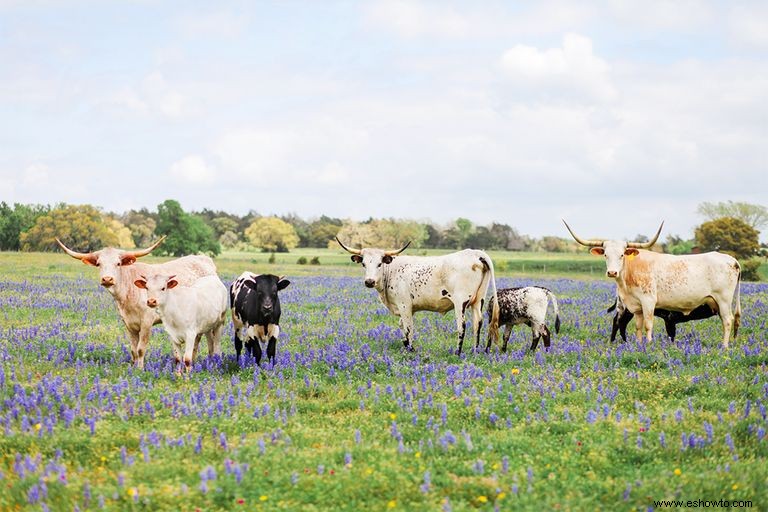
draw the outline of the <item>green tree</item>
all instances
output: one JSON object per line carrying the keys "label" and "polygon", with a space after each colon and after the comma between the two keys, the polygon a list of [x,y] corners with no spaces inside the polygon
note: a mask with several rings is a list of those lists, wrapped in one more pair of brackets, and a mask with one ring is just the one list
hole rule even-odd
{"label": "green tree", "polygon": [[58,249],[55,239],[57,237],[68,246],[83,252],[95,251],[104,247],[118,245],[118,238],[109,225],[109,219],[98,209],[90,205],[62,205],[37,218],[33,226],[20,235],[21,249],[25,251],[53,251]]}
{"label": "green tree", "polygon": [[252,246],[259,248],[266,252],[269,251],[286,252],[298,246],[299,238],[293,226],[290,224],[276,217],[261,217],[253,222],[245,231],[245,236]]}
{"label": "green tree", "polygon": [[308,227],[308,234],[307,247],[327,247],[332,240],[335,245],[334,237],[337,236],[343,225],[343,220],[332,218],[325,216],[321,216],[320,218],[310,223]]}
{"label": "green tree", "polygon": [[120,218],[121,221],[130,231],[133,242],[136,247],[147,247],[153,244],[157,238],[155,231],[157,224],[154,214],[150,213],[145,207],[140,210],[131,210],[123,214]]}
{"label": "green tree", "polygon": [[0,250],[9,251],[17,251],[21,248],[20,235],[29,229],[34,225],[37,218],[50,212],[51,208],[46,205],[28,205],[16,203],[12,208],[3,201],[0,205]]}
{"label": "green tree", "polygon": [[754,229],[761,230],[768,225],[768,209],[764,206],[741,202],[728,201],[715,203],[705,202],[700,204],[697,209],[697,212],[709,220],[714,220],[727,217],[739,219]]}
{"label": "green tree", "polygon": [[157,235],[167,235],[166,239],[155,252],[162,254],[169,254],[177,257],[188,254],[205,253],[217,255],[221,252],[221,247],[212,228],[200,216],[186,213],[177,201],[169,199],[158,205],[158,218],[156,230]]}
{"label": "green tree", "polygon": [[741,219],[726,217],[706,222],[696,228],[695,233],[696,241],[702,251],[718,251],[728,253],[739,259],[745,259],[757,255],[760,249],[758,238],[760,233]]}

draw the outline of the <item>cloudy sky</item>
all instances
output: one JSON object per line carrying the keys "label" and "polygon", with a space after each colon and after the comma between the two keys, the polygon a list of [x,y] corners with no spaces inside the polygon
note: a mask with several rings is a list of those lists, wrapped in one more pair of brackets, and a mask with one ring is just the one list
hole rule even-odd
{"label": "cloudy sky", "polygon": [[166,198],[178,199],[187,211],[207,208],[243,214],[252,209],[264,214],[296,213],[305,218],[325,215],[362,220],[371,216],[426,219],[441,223],[464,216],[479,224],[504,221],[526,235],[567,235],[559,219],[566,218],[581,236],[622,237],[653,233],[662,219],[667,233],[689,236],[702,220],[695,212],[700,202],[732,200],[768,204],[768,3],[664,0],[584,2],[434,1],[281,1],[259,2],[0,0],[0,201],[31,203],[92,203],[110,211],[156,206]]}

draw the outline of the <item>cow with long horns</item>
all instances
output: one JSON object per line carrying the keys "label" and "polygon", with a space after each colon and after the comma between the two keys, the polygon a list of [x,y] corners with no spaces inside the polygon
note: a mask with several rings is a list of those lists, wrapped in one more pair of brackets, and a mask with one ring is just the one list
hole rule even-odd
{"label": "cow with long horns", "polygon": [[482,320],[482,305],[489,286],[493,285],[494,306],[492,310],[489,329],[494,339],[498,337],[499,311],[493,264],[491,259],[484,251],[468,249],[440,256],[397,256],[409,246],[410,242],[398,251],[387,251],[375,248],[349,249],[336,237],[340,247],[352,254],[351,261],[361,264],[365,270],[364,285],[379,292],[379,298],[392,314],[400,317],[400,327],[404,336],[404,347],[411,352],[413,348],[411,343],[414,331],[413,314],[418,311],[429,311],[445,313],[451,310],[455,311],[458,334],[457,354],[461,354],[465,331],[465,314],[469,309],[477,348],[479,343]]}
{"label": "cow with long horns", "polygon": [[741,315],[740,300],[740,265],[736,259],[726,254],[716,252],[688,255],[673,255],[657,253],[647,250],[656,243],[663,226],[663,221],[656,234],[650,241],[644,243],[597,239],[587,240],[579,238],[563,220],[572,237],[580,244],[589,247],[592,254],[605,256],[608,277],[616,280],[618,296],[625,306],[634,316],[638,341],[642,341],[643,328],[649,343],[652,337],[655,308],[681,312],[686,315],[705,304],[718,313],[723,323],[723,344],[727,349],[732,329],[733,337],[737,335]]}
{"label": "cow with long horns", "polygon": [[[160,264],[146,264],[137,262],[137,258],[145,256],[152,252],[166,238],[163,237],[146,249],[130,251],[107,247],[97,251],[86,253],[77,252],[68,248],[56,237],[59,246],[70,256],[99,269],[100,283],[112,296],[130,337],[132,362],[139,368],[144,368],[144,359],[152,326],[161,322],[160,318],[155,310],[147,306],[146,292],[134,286],[134,282],[142,276],[158,274],[175,275],[179,284],[187,286],[202,276],[217,275],[216,266],[208,256],[201,255],[187,256]],[[209,354],[221,354],[220,346],[213,346],[209,340]]]}

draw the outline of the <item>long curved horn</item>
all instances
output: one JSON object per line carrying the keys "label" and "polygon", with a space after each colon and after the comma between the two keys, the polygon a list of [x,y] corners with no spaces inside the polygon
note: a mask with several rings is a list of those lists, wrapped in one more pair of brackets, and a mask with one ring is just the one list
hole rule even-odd
{"label": "long curved horn", "polygon": [[339,237],[334,237],[335,239],[343,249],[352,254],[359,255],[361,254],[361,250],[359,250],[351,249],[345,246],[338,238]]}
{"label": "long curved horn", "polygon": [[150,253],[166,239],[167,235],[164,235],[156,242],[151,246],[147,248],[136,251],[124,251],[123,255],[129,255],[138,258],[146,255]]}
{"label": "long curved horn", "polygon": [[94,252],[86,253],[82,253],[74,251],[70,249],[63,244],[57,236],[55,239],[58,244],[67,254],[76,259],[82,260],[89,259],[93,259],[94,255]]}
{"label": "long curved horn", "polygon": [[663,227],[664,222],[663,220],[657,232],[653,238],[648,242],[640,243],[642,242],[628,242],[626,247],[634,248],[638,248],[647,249],[653,246],[656,242],[659,237]]}
{"label": "long curved horn", "polygon": [[589,247],[602,247],[604,243],[604,240],[595,239],[593,240],[584,240],[579,238],[572,230],[569,226],[564,219],[561,219],[570,233],[574,240],[580,244]]}
{"label": "long curved horn", "polygon": [[385,251],[385,255],[389,256],[393,256],[401,253],[402,252],[410,245],[411,241],[408,241],[401,249],[397,251]]}

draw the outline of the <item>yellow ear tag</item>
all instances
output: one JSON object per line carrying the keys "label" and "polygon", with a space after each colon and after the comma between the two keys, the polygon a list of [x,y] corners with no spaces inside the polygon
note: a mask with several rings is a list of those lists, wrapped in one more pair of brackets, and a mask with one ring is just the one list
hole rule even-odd
{"label": "yellow ear tag", "polygon": [[627,260],[632,261],[634,259],[635,255],[635,253],[631,253],[627,255],[626,256]]}

